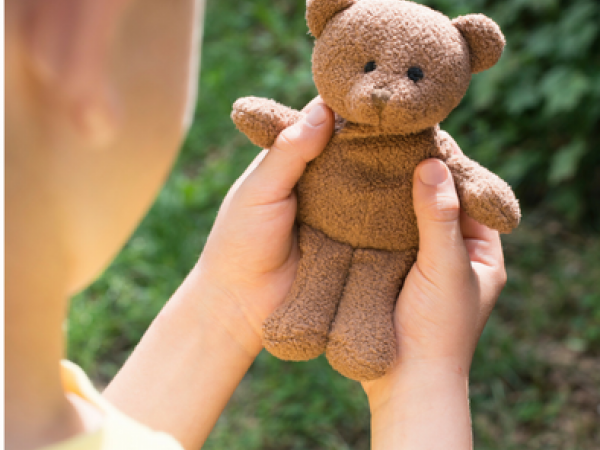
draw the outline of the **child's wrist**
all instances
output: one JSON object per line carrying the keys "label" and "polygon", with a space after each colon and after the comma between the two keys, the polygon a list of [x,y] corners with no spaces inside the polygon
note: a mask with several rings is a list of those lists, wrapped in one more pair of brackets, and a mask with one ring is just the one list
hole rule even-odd
{"label": "child's wrist", "polygon": [[408,449],[437,448],[470,449],[472,444],[468,394],[468,368],[451,360],[417,360],[417,363],[409,362],[401,365],[381,379],[363,384],[368,396],[371,413],[371,440],[373,449],[403,448]]}
{"label": "child's wrist", "polygon": [[196,318],[198,329],[203,328],[207,331],[218,334],[222,337],[224,345],[229,344],[239,347],[250,358],[254,359],[262,349],[260,330],[256,330],[250,323],[237,303],[227,292],[209,279],[197,266],[191,272],[170,301],[168,307],[175,314],[181,314]]}
{"label": "child's wrist", "polygon": [[467,385],[469,377],[470,361],[460,358],[439,358],[434,360],[422,360],[402,362],[383,377],[377,380],[363,383],[363,387],[368,397],[371,413],[375,414],[394,406],[396,401],[405,401],[407,396],[421,396],[425,392],[431,393],[435,392],[439,395]]}

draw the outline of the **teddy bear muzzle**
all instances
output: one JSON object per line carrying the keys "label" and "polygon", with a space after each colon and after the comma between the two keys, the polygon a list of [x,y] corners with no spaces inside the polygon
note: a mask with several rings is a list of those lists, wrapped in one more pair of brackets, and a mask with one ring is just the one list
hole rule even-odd
{"label": "teddy bear muzzle", "polygon": [[383,110],[388,102],[392,95],[390,91],[386,89],[374,89],[371,94],[371,98],[375,107],[379,110]]}

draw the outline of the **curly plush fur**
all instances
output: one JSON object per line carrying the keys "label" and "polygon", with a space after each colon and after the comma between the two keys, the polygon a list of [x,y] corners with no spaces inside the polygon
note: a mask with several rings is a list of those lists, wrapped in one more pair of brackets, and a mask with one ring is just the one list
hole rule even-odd
{"label": "curly plush fur", "polygon": [[[299,243],[302,255],[294,284],[283,305],[268,318],[263,327],[265,348],[282,359],[303,360],[313,358],[324,352],[334,368],[347,377],[361,381],[375,379],[385,374],[395,361],[396,345],[392,316],[399,290],[416,257],[418,245],[418,231],[412,203],[412,181],[415,168],[425,158],[440,158],[450,167],[463,210],[481,223],[505,233],[517,226],[520,216],[518,203],[511,189],[503,180],[463,155],[453,153],[438,125],[458,104],[466,92],[472,74],[492,67],[500,58],[504,45],[504,38],[499,28],[491,19],[479,14],[463,16],[452,21],[442,14],[424,6],[401,0],[307,0],[307,23],[316,39],[313,55],[313,77],[320,95],[336,114],[336,131],[323,153],[309,164],[297,187],[298,201]],[[247,97],[234,103],[232,117],[237,126],[257,145],[269,148],[282,130],[301,119],[302,113],[266,99]]]}

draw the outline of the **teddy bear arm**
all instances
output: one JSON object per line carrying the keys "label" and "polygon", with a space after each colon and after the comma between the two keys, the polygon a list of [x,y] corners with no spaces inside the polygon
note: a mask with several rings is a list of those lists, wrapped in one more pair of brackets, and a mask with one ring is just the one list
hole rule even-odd
{"label": "teddy bear arm", "polygon": [[469,216],[490,228],[497,230],[502,233],[510,233],[519,223],[521,214],[518,202],[513,191],[506,182],[474,161],[461,154],[454,154],[445,161],[454,177],[455,184],[462,208]]}
{"label": "teddy bear arm", "polygon": [[303,113],[300,112],[269,99],[254,97],[245,97],[239,99],[234,103],[231,117],[237,128],[242,132],[256,145],[263,148],[270,148],[274,143],[278,135],[286,128],[297,122],[303,117]]}

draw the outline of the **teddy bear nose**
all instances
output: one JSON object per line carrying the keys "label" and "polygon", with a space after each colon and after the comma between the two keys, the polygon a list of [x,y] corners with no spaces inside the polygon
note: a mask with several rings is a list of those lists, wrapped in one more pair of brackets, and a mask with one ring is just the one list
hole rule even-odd
{"label": "teddy bear nose", "polygon": [[371,97],[374,104],[379,108],[383,108],[390,98],[392,94],[391,93],[391,92],[385,89],[374,89],[372,92]]}

